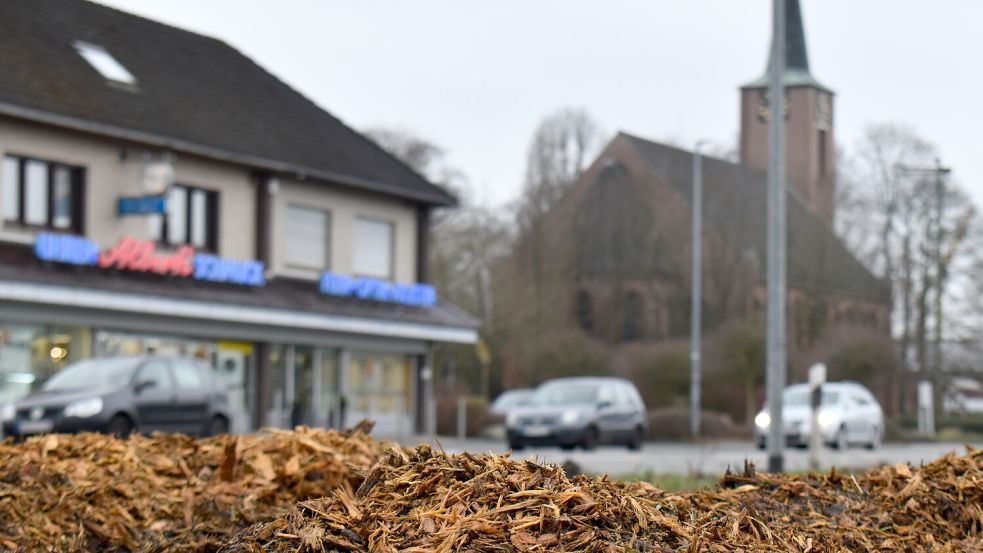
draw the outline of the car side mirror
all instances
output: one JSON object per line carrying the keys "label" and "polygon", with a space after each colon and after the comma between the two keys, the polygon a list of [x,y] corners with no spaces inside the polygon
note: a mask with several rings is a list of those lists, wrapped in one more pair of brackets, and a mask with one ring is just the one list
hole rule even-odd
{"label": "car side mirror", "polygon": [[154,387],[157,385],[156,381],[150,380],[141,380],[134,385],[134,390],[137,394],[142,393],[145,389]]}

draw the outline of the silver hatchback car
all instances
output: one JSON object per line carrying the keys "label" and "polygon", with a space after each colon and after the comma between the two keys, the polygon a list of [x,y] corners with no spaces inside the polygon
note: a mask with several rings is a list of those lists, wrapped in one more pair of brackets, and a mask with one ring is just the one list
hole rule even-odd
{"label": "silver hatchback car", "polygon": [[[818,418],[823,442],[837,449],[845,449],[852,444],[862,445],[870,449],[876,449],[882,441],[884,432],[884,416],[881,407],[870,391],[862,385],[854,382],[844,381],[823,383]],[[806,447],[811,433],[810,389],[808,384],[795,384],[784,389],[782,415],[786,445]],[[759,448],[764,449],[767,445],[767,438],[771,424],[770,416],[766,405],[755,417],[755,440]]]}
{"label": "silver hatchback car", "polygon": [[506,421],[507,438],[510,449],[517,450],[527,445],[557,445],[565,449],[571,449],[579,445],[585,449],[591,449],[600,444],[622,444],[634,450],[640,449],[648,429],[647,413],[643,400],[633,384],[621,378],[603,377],[579,377],[549,380],[538,387],[526,406],[516,408],[510,411]]}

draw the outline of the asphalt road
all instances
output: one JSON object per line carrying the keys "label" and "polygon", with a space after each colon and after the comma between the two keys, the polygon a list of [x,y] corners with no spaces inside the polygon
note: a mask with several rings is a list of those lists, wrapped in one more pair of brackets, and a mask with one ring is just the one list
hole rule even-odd
{"label": "asphalt road", "polygon": [[[600,447],[593,451],[563,451],[558,448],[529,448],[513,453],[513,457],[534,459],[540,462],[559,463],[572,459],[584,472],[623,475],[647,471],[659,474],[693,474],[718,475],[729,469],[742,470],[746,459],[762,470],[767,467],[766,452],[758,450],[749,442],[712,442],[699,444],[679,443],[647,443],[642,450],[634,452],[622,447]],[[824,448],[822,456],[822,466],[854,470],[880,465],[907,462],[916,465],[933,460],[949,452],[965,453],[965,445],[961,443],[888,443],[873,451],[857,448],[840,451]],[[504,442],[484,439],[459,440],[443,437],[436,440],[445,452],[452,453],[468,452],[475,453],[503,453],[509,450]],[[809,456],[806,450],[786,449],[785,468],[791,472],[809,469]],[[423,437],[400,440],[407,445],[430,441]],[[971,444],[980,449],[983,444]]]}

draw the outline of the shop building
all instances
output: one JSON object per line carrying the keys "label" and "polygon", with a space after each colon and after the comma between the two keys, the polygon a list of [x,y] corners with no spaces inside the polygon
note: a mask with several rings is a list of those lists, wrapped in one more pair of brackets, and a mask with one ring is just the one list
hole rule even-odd
{"label": "shop building", "polygon": [[0,403],[15,398],[68,362],[92,356],[155,352],[189,355],[210,360],[227,381],[235,411],[234,430],[301,424],[334,426],[367,417],[377,420],[377,432],[392,435],[426,430],[430,424],[430,352],[435,342],[474,343],[478,321],[438,297],[427,283],[426,260],[430,212],[453,205],[455,199],[223,42],[81,0],[6,0],[0,8]]}

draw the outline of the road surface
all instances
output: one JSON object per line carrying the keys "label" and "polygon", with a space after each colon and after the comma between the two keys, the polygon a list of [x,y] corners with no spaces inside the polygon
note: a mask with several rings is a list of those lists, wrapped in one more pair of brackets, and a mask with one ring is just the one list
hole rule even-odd
{"label": "road surface", "polygon": [[[767,467],[766,452],[757,449],[749,442],[680,443],[646,443],[642,450],[634,452],[622,447],[600,447],[593,451],[564,451],[553,447],[529,448],[513,453],[513,457],[536,460],[540,462],[559,463],[572,459],[584,472],[624,475],[647,471],[657,474],[686,474],[719,475],[729,468],[733,470],[742,470],[746,459],[762,470]],[[933,460],[948,452],[965,453],[965,445],[961,443],[887,443],[874,451],[858,448],[851,448],[843,452],[825,448],[822,455],[822,464],[825,470],[832,467],[854,470],[880,465],[907,462],[916,465]],[[442,436],[437,441],[444,451],[451,453],[469,452],[474,453],[503,453],[508,450],[504,442],[484,439],[461,440]],[[789,471],[800,471],[809,469],[809,456],[806,450],[786,449],[785,468]],[[434,441],[420,436],[400,440],[405,446]],[[974,447],[983,448],[983,444],[976,443]]]}

